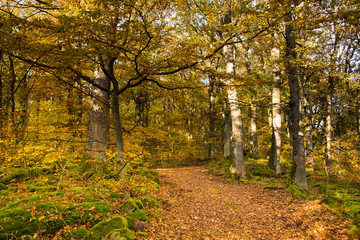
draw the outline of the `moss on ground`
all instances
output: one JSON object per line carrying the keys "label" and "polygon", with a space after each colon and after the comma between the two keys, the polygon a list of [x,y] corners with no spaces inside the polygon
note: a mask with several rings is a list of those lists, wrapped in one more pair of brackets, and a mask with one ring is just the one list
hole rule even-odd
{"label": "moss on ground", "polygon": [[84,238],[89,232],[86,228],[82,227],[84,228],[81,228],[74,230],[70,232],[67,232],[67,231],[63,233],[63,237],[68,240],[73,239],[84,239]]}
{"label": "moss on ground", "polygon": [[348,235],[353,238],[356,239],[360,239],[360,227],[356,225],[352,225],[351,229],[348,231]]}
{"label": "moss on ground", "polygon": [[126,216],[126,219],[128,223],[128,228],[131,230],[135,230],[135,222],[136,222],[135,218],[134,218],[130,216]]}
{"label": "moss on ground", "polygon": [[[57,203],[47,202],[29,202],[30,200],[26,199],[28,201],[18,201],[17,204],[1,209],[0,216],[0,234],[14,234],[15,236],[32,235],[39,231],[43,231],[46,233],[53,233],[67,225],[83,224],[87,223],[94,224],[107,218],[109,213],[113,212],[111,205],[103,202],[93,202],[75,203],[61,202]],[[31,200],[40,200],[36,194]],[[25,206],[21,206],[24,203],[32,203]]]}
{"label": "moss on ground", "polygon": [[144,212],[140,209],[143,208],[143,203],[139,200],[127,199],[120,207],[120,211],[121,211],[127,214],[127,216],[129,216],[136,219],[144,222],[148,221],[148,218],[145,212]]}
{"label": "moss on ground", "polygon": [[290,185],[287,190],[288,190],[288,192],[292,194],[294,196],[298,198],[305,199],[309,198],[308,197],[308,195],[307,191],[295,185]]}
{"label": "moss on ground", "polygon": [[128,199],[121,205],[119,210],[122,212],[127,213],[133,212],[138,209],[139,209],[139,208],[136,202],[132,199]]}
{"label": "moss on ground", "polygon": [[133,232],[130,230],[126,228],[121,228],[123,229],[116,229],[109,233],[107,237],[106,238],[110,240],[134,240],[135,237]]}
{"label": "moss on ground", "polygon": [[148,233],[144,232],[138,232],[137,235],[141,237],[147,237],[150,235]]}
{"label": "moss on ground", "polygon": [[158,202],[155,197],[151,197],[146,196],[142,197],[142,201],[146,207],[155,208],[161,208],[161,206]]}
{"label": "moss on ground", "polygon": [[104,237],[111,232],[116,229],[121,229],[128,228],[128,224],[127,220],[123,217],[122,216],[118,216],[108,220],[100,222],[92,227],[88,234],[83,238],[86,240],[99,240]]}
{"label": "moss on ground", "polygon": [[0,183],[0,190],[7,190],[8,188],[8,186],[2,183]]}
{"label": "moss on ground", "polygon": [[264,159],[249,159],[247,163],[246,162],[246,166],[250,175],[254,176],[267,177],[271,177],[273,173],[273,171],[272,169],[268,167],[266,159],[264,162]]}
{"label": "moss on ground", "polygon": [[[130,205],[132,214],[137,218],[145,221],[149,220],[146,215],[141,209],[160,206],[154,197],[147,197],[155,190],[159,188],[159,175],[156,170],[143,168],[143,166],[135,166],[129,169],[129,174],[132,174],[131,180],[120,179],[109,170],[100,167],[93,171],[92,166],[79,164],[81,159],[77,157],[62,164],[61,168],[54,165],[44,167],[36,164],[30,165],[28,169],[24,169],[22,164],[7,166],[0,169],[0,239],[18,239],[37,234],[38,238],[47,238],[59,233],[65,238],[83,239],[88,233],[85,228],[75,229],[81,226],[91,227],[115,215],[114,209],[118,209],[121,202],[130,197],[130,193],[137,192],[138,196],[143,196],[145,200],[133,200]],[[128,228],[126,219],[126,223],[117,228]],[[128,219],[132,218],[135,223],[135,218],[128,216]]]}
{"label": "moss on ground", "polygon": [[143,203],[141,202],[143,201],[136,199],[138,200],[134,200],[134,201],[138,207],[139,209],[143,209],[144,207]]}
{"label": "moss on ground", "polygon": [[6,209],[2,209],[0,212],[0,235],[6,236],[7,235],[23,236],[24,235],[32,235],[40,230],[45,230],[46,226],[41,224],[38,218],[34,218],[31,212],[31,208],[25,207],[16,207],[18,208]]}
{"label": "moss on ground", "polygon": [[139,220],[139,221],[146,222],[149,220],[145,212],[144,212],[140,209],[138,209],[133,212],[128,213],[127,216],[129,216]]}
{"label": "moss on ground", "polygon": [[156,170],[152,169],[143,168],[141,169],[140,169],[138,173],[142,176],[144,176],[152,181],[156,182],[158,184],[160,183],[159,178],[159,174]]}

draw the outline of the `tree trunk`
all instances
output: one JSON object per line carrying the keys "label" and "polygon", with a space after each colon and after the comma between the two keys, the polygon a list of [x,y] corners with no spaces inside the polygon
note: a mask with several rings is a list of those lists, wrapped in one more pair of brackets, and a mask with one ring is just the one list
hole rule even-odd
{"label": "tree trunk", "polygon": [[246,179],[246,170],[244,161],[243,146],[243,130],[242,115],[241,111],[240,106],[237,100],[237,93],[235,87],[228,87],[228,96],[229,100],[230,110],[232,125],[232,141],[233,151],[231,171],[237,179]]}
{"label": "tree trunk", "polygon": [[[232,165],[230,169],[231,173],[235,175],[235,178],[240,179],[246,179],[246,170],[244,161],[243,146],[243,130],[242,115],[240,106],[238,102],[236,89],[234,85],[234,77],[235,73],[234,66],[234,48],[233,44],[224,46],[224,55],[226,66],[226,72],[232,77],[226,81],[227,85],[227,90],[230,109],[231,118],[232,122],[232,142],[233,148]],[[231,12],[230,7],[224,18],[224,24],[231,24]]]}
{"label": "tree trunk", "polygon": [[274,82],[272,94],[272,128],[273,132],[271,152],[273,162],[269,162],[270,166],[273,170],[273,174],[275,177],[279,177],[281,173],[280,163],[281,145],[281,88],[280,69],[279,65],[280,51],[276,48],[274,48],[271,53],[274,66],[273,70]]}
{"label": "tree trunk", "polygon": [[313,147],[313,136],[312,138],[313,132],[312,118],[311,99],[310,94],[308,94],[306,86],[307,86],[306,81],[302,81],[303,89],[303,101],[304,113],[306,114],[305,119],[306,120],[305,131],[306,146],[305,150],[307,162],[311,168],[314,164]]}
{"label": "tree trunk", "polygon": [[[2,73],[2,68],[0,68],[0,137],[2,136],[3,130],[4,119],[3,112],[3,86],[2,77],[3,71]],[[1,49],[0,50],[0,66],[2,66],[3,57]]]}
{"label": "tree trunk", "polygon": [[290,108],[287,108],[285,113],[284,116],[286,120],[285,122],[287,123],[286,132],[287,130],[287,135],[289,139],[292,139],[291,123],[291,119],[290,114],[291,116],[291,112]]}
{"label": "tree trunk", "polygon": [[228,106],[228,103],[226,103],[225,111],[224,116],[225,114],[224,132],[224,158],[230,158],[231,156],[231,142],[232,124],[230,110]]}
{"label": "tree trunk", "polygon": [[102,66],[106,70],[111,82],[113,87],[111,95],[112,101],[112,109],[113,123],[115,132],[116,150],[116,161],[114,166],[114,170],[118,173],[120,177],[126,176],[126,164],[124,160],[124,149],[123,134],[119,106],[119,99],[118,95],[119,89],[119,85],[117,79],[115,78],[113,68],[116,58],[109,57],[105,62],[106,66]]}
{"label": "tree trunk", "polygon": [[[25,75],[24,77],[25,79],[23,80],[21,88],[21,92],[20,105],[22,110],[21,115],[19,121],[19,140],[21,143],[21,148],[23,152],[25,152],[24,150],[26,142],[25,139],[29,121],[29,107],[28,100],[30,92],[28,85],[27,77]],[[24,168],[27,172],[28,163],[26,154],[24,154],[23,162],[24,164]]]}
{"label": "tree trunk", "polygon": [[357,132],[359,136],[360,134],[360,103],[357,103],[356,108],[357,123]]}
{"label": "tree trunk", "polygon": [[332,100],[333,96],[334,80],[333,76],[329,76],[328,80],[329,82],[329,86],[328,93],[326,97],[327,101],[327,107],[326,126],[326,141],[325,158],[325,162],[327,167],[330,167],[332,163],[332,151],[331,147],[332,137]]}
{"label": "tree trunk", "polygon": [[28,100],[30,92],[28,84],[28,81],[26,76],[23,77],[25,78],[22,82],[20,92],[20,98],[21,114],[19,122],[19,136],[21,143],[22,148],[24,148],[25,144],[25,136],[28,125],[29,117],[28,108],[29,108],[28,104]]}
{"label": "tree trunk", "polygon": [[291,120],[292,127],[291,125],[293,148],[293,162],[292,171],[291,175],[292,183],[302,188],[307,189],[307,179],[305,165],[305,157],[304,140],[303,131],[301,128],[301,121],[302,115],[300,109],[300,87],[298,78],[297,74],[296,57],[296,45],[293,26],[291,22],[292,18],[291,12],[286,19],[285,35],[286,41],[286,50],[287,62],[286,67],[290,89],[290,98]]}
{"label": "tree trunk", "polygon": [[275,154],[274,156],[275,149],[274,149],[276,145],[275,142],[275,137],[273,127],[273,115],[272,106],[270,106],[267,110],[268,114],[268,118],[269,128],[271,132],[271,135],[270,144],[271,142],[269,156],[268,165],[272,170],[274,165],[274,160]]}
{"label": "tree trunk", "polygon": [[93,87],[89,114],[88,127],[86,143],[86,147],[89,151],[88,156],[96,160],[100,163],[106,164],[107,160],[106,157],[107,139],[107,135],[109,127],[108,121],[109,109],[109,98],[110,82],[102,70],[99,69],[95,71],[95,83],[107,90],[107,92],[97,88]]}
{"label": "tree trunk", "polygon": [[13,147],[16,148],[19,142],[19,133],[17,128],[16,111],[15,91],[15,87],[17,80],[16,74],[15,71],[14,60],[12,56],[8,56],[9,60],[10,74],[10,93],[9,100],[8,104],[10,104],[10,115],[11,127],[13,135]]}
{"label": "tree trunk", "polygon": [[215,111],[214,106],[215,94],[214,90],[215,84],[215,77],[213,76],[209,76],[209,86],[208,90],[209,98],[209,125],[208,144],[208,158],[210,159],[214,159],[215,155],[214,150],[215,152],[214,136],[215,138],[214,130],[215,132]]}
{"label": "tree trunk", "polygon": [[258,155],[258,144],[257,127],[257,105],[252,102],[250,106],[251,114],[251,130],[250,134],[251,140],[251,152],[256,155]]}
{"label": "tree trunk", "polygon": [[13,118],[14,118],[15,111],[16,109],[15,100],[15,92],[16,76],[14,65],[14,61],[12,57],[10,55],[9,57],[9,62],[11,78],[10,79],[10,104],[12,119],[13,125],[15,122]]}
{"label": "tree trunk", "polygon": [[[114,91],[112,95],[112,108],[113,122],[115,131],[116,145],[116,162],[115,167],[114,165],[116,171],[119,171],[120,175],[123,176],[126,174],[126,169],[124,165],[124,157],[123,152],[124,154],[123,139],[122,125],[121,123],[119,107],[119,100],[115,90]],[[118,87],[113,88],[118,90]]]}
{"label": "tree trunk", "polygon": [[149,106],[148,101],[148,93],[145,92],[140,89],[136,94],[134,101],[135,103],[135,118],[136,124],[140,125],[141,126],[148,126],[148,110]]}

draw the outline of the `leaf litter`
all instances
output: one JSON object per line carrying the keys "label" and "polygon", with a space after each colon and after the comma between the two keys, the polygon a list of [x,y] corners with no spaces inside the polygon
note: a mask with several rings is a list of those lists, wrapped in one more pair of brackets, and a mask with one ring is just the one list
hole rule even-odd
{"label": "leaf litter", "polygon": [[209,175],[202,166],[194,167],[159,169],[161,184],[157,198],[162,200],[162,208],[158,214],[159,217],[151,219],[152,225],[147,231],[150,235],[145,239],[202,239],[206,240],[215,239],[337,239],[350,239],[346,234],[351,223],[332,213],[319,201],[298,199],[293,197],[284,189],[276,190],[267,189],[255,184],[246,185],[238,182],[227,183],[219,177]]}

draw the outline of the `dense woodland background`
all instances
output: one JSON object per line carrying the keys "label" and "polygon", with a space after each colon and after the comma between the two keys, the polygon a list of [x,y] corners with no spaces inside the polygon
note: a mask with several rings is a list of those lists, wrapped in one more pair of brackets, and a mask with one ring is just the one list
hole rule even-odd
{"label": "dense woodland background", "polygon": [[358,0],[304,1],[271,0],[263,1],[215,1],[179,0],[175,1],[101,0],[74,1],[62,0],[5,0],[0,3],[0,164],[3,180],[15,171],[25,176],[37,169],[46,169],[56,175],[70,167],[103,174],[119,180],[136,172],[136,167],[177,166],[210,160],[220,162],[230,158],[232,176],[236,179],[251,179],[247,159],[265,159],[273,177],[284,177],[288,183],[309,190],[308,177],[325,177],[340,183],[352,184],[358,187],[360,183],[360,84],[359,80],[360,14]]}

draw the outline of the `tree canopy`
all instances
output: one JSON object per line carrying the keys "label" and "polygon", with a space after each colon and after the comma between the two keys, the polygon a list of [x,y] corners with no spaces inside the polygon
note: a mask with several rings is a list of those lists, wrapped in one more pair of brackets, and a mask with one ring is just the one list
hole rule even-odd
{"label": "tree canopy", "polygon": [[[297,167],[299,162],[305,175],[305,167],[352,173],[359,160],[360,109],[359,88],[359,20],[358,2],[354,0],[330,1],[199,1],[195,0],[183,1],[105,1],[101,0],[79,1],[48,1],[30,0],[18,1],[6,0],[0,4],[0,97],[1,159],[3,166],[19,162],[29,167],[42,162],[38,156],[52,155],[49,161],[59,162],[56,152],[69,156],[75,153],[87,153],[90,158],[100,158],[90,153],[101,152],[105,166],[113,166],[120,174],[131,161],[144,161],[152,164],[198,159],[219,158],[224,155],[223,145],[227,142],[223,128],[228,123],[226,115],[231,117],[233,134],[239,129],[241,135],[233,135],[233,142],[240,141],[242,147],[235,151],[245,153],[250,149],[252,154],[273,157],[271,141],[278,141],[277,154],[274,174],[280,176],[280,153],[283,163]],[[271,100],[275,85],[279,87],[277,101]],[[231,70],[227,70],[229,56],[233,58]],[[245,173],[235,173],[241,178],[246,178]],[[274,103],[278,107],[276,111],[270,110]],[[277,59],[272,56],[274,51],[278,53]],[[233,52],[225,52],[231,46]],[[295,178],[292,183],[299,184]]]}

